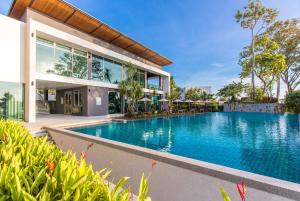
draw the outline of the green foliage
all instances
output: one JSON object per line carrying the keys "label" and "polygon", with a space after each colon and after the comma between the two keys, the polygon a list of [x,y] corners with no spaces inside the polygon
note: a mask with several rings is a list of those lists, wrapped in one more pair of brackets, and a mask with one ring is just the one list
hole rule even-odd
{"label": "green foliage", "polygon": [[173,106],[173,101],[180,98],[181,94],[181,90],[180,87],[178,87],[176,83],[174,78],[172,76],[170,79],[170,94],[165,97],[169,100],[170,100],[169,105],[171,109]]}
{"label": "green foliage", "polygon": [[229,196],[223,187],[222,186],[219,190],[223,199],[223,201],[231,201],[230,197]]}
{"label": "green foliage", "polygon": [[137,101],[143,96],[143,92],[142,87],[139,82],[135,80],[135,78],[137,75],[137,69],[133,64],[129,63],[127,66],[127,71],[126,73],[127,79],[120,82],[118,85],[119,90],[122,96],[124,97],[124,96],[128,98],[128,115],[132,116],[133,115],[137,112]]}
{"label": "green foliage", "polygon": [[232,83],[227,85],[222,88],[218,91],[217,95],[226,99],[230,98],[230,101],[236,101],[238,96],[240,96],[243,91],[244,91],[245,85],[240,82],[238,83],[234,82]]}
{"label": "green foliage", "polygon": [[201,99],[202,94],[202,90],[200,88],[196,87],[192,87],[188,89],[185,94],[185,99],[194,100],[192,101],[197,101]]}
{"label": "green foliage", "polygon": [[253,69],[255,74],[260,80],[263,84],[263,89],[264,93],[266,93],[271,97],[272,89],[274,82],[281,74],[286,68],[285,60],[285,56],[277,52],[279,47],[277,43],[273,41],[266,35],[262,35],[257,38],[257,43],[255,44],[255,48],[256,56],[255,54],[256,65],[252,69],[252,57],[250,49],[250,46],[246,47],[240,56],[240,60],[239,62],[242,67],[241,78],[245,78],[251,75]]}
{"label": "green foliage", "polygon": [[239,23],[242,28],[247,29],[253,29],[257,27],[258,26],[262,27],[264,25],[260,25],[260,23],[264,23],[266,25],[272,23],[278,15],[278,11],[270,8],[265,7],[259,0],[253,1],[255,0],[250,0],[248,4],[244,8],[243,12],[240,10],[237,11],[235,17],[236,21]]}
{"label": "green foliage", "polygon": [[278,11],[270,8],[265,7],[261,2],[260,0],[251,0],[247,3],[249,4],[245,6],[244,7],[243,11],[239,10],[237,12],[235,16],[236,21],[238,22],[243,29],[249,29],[251,32],[251,49],[250,47],[249,51],[247,46],[245,49],[250,52],[247,54],[251,55],[251,63],[247,64],[248,70],[250,71],[251,79],[251,86],[253,91],[252,93],[254,96],[255,92],[255,84],[254,80],[255,78],[254,69],[256,65],[255,50],[255,46],[257,35],[259,35],[261,31],[262,31],[267,28],[267,26],[271,24],[275,19],[278,15]]}
{"label": "green foliage", "polygon": [[286,68],[284,72],[282,73],[281,77],[287,87],[288,91],[292,91],[296,89],[296,87],[300,85],[300,26],[299,28],[300,20],[298,19],[292,19],[284,21],[278,21],[273,24],[266,32],[272,39],[274,41],[279,45],[279,52],[285,56],[285,60]]}
{"label": "green foliage", "polygon": [[289,92],[286,97],[285,102],[285,107],[288,112],[291,112],[300,114],[300,90],[296,90],[298,91]]}
{"label": "green foliage", "polygon": [[[53,144],[48,142],[46,137],[40,138],[34,137],[19,123],[9,120],[0,120],[0,194],[1,200],[25,201],[46,200],[44,201],[59,200],[86,200],[129,201],[131,194],[129,188],[121,189],[128,178],[125,177],[120,179],[113,188],[111,183],[106,181],[110,172],[104,169],[98,172],[94,172],[91,165],[86,164],[83,156],[79,162],[73,153],[69,152],[65,153],[60,150]],[[151,199],[146,197],[148,186],[148,180],[143,175],[140,189],[140,193],[138,201],[148,201]]]}

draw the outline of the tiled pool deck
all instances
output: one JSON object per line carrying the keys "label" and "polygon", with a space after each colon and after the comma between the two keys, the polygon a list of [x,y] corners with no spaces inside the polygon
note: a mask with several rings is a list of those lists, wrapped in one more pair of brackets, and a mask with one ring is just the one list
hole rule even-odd
{"label": "tiled pool deck", "polygon": [[55,114],[47,114],[45,115],[38,115],[36,119],[36,122],[30,123],[24,123],[24,126],[34,133],[43,130],[44,127],[49,126],[58,128],[63,127],[71,127],[81,125],[97,124],[106,122],[111,120],[112,117],[117,117],[124,116],[121,114],[110,115],[100,116],[75,116],[71,115]]}

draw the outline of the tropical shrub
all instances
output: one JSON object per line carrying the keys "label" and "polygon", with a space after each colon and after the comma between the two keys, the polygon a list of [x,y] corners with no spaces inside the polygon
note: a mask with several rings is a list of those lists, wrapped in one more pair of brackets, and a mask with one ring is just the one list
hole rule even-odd
{"label": "tropical shrub", "polygon": [[296,113],[300,113],[300,90],[296,90],[298,91],[289,92],[286,97],[285,101],[285,105],[286,111]]}
{"label": "tropical shrub", "polygon": [[[111,183],[107,181],[110,172],[105,169],[98,172],[94,172],[90,164],[86,164],[85,159],[86,154],[83,152],[79,161],[71,151],[66,153],[57,148],[53,143],[47,142],[47,137],[40,138],[34,137],[19,123],[9,120],[0,120],[0,200],[30,201],[39,200],[51,201],[52,200],[90,200],[127,201],[133,199],[129,188],[121,189],[128,178],[124,177],[115,183],[113,188]],[[148,179],[143,176],[142,177],[138,201],[148,201],[151,199],[146,197],[148,186]]]}

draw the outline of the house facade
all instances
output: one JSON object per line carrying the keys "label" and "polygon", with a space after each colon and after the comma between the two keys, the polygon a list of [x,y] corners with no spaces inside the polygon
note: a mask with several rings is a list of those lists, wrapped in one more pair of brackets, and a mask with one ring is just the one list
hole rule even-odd
{"label": "house facade", "polygon": [[0,40],[1,47],[0,52],[1,57],[0,62],[0,117],[20,119],[29,122],[34,122],[39,114],[49,114],[47,113],[88,116],[103,115],[123,112],[125,107],[118,91],[118,83],[126,78],[126,66],[130,63],[138,68],[136,79],[142,86],[145,96],[155,93],[155,102],[169,93],[170,74],[163,70],[164,66],[171,64],[171,61],[100,21],[66,2],[57,0],[14,0],[7,17],[0,14],[1,35]]}

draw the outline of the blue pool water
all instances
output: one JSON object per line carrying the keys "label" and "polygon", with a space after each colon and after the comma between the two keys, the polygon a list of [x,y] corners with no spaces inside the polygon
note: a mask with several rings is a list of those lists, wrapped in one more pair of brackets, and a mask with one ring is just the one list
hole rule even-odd
{"label": "blue pool water", "polygon": [[293,182],[300,183],[300,121],[298,115],[285,115],[261,113],[232,113],[220,112],[186,116],[179,116],[168,118],[159,118],[144,120],[130,121],[127,123],[114,123],[70,129],[78,132],[139,146],[208,162],[281,179]]}

